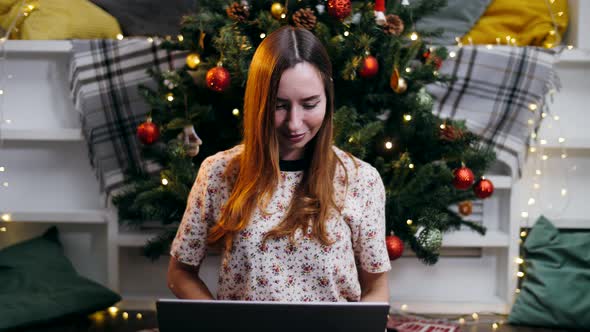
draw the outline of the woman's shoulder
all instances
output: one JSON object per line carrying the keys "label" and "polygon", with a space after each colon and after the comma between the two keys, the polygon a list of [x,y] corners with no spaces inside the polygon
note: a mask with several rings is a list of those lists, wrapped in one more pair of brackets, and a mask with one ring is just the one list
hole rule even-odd
{"label": "woman's shoulder", "polygon": [[349,176],[353,175],[363,176],[379,174],[377,170],[370,164],[358,158],[350,153],[343,150],[333,145],[333,150],[340,161],[342,161],[342,165],[346,170]]}
{"label": "woman's shoulder", "polygon": [[243,149],[243,145],[237,145],[232,148],[222,151],[216,153],[208,157],[202,162],[201,167],[202,169],[206,169],[210,172],[208,173],[223,172],[232,160],[241,153]]}

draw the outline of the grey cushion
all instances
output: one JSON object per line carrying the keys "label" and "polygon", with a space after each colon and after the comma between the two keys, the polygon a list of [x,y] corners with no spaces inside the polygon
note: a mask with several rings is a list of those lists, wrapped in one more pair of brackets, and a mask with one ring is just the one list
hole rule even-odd
{"label": "grey cushion", "polygon": [[156,36],[177,35],[180,29],[180,20],[183,15],[195,10],[197,0],[168,0],[164,1],[158,0],[90,0],[95,4],[116,18],[125,36]]}
{"label": "grey cushion", "polygon": [[430,43],[440,45],[449,45],[456,44],[455,38],[462,36],[469,32],[482,15],[492,0],[448,0],[447,6],[443,8],[437,13],[422,18],[415,23],[418,30],[435,30],[439,28],[445,29],[441,37],[433,37]]}

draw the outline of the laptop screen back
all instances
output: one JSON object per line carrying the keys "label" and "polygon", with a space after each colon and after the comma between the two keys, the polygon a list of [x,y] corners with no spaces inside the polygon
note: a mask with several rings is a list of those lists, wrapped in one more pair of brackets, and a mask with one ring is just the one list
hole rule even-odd
{"label": "laptop screen back", "polygon": [[389,304],[385,303],[336,302],[308,303],[238,301],[215,301],[162,299],[156,302],[158,321],[160,332],[168,332],[197,331],[268,332],[272,331],[281,332],[385,332]]}

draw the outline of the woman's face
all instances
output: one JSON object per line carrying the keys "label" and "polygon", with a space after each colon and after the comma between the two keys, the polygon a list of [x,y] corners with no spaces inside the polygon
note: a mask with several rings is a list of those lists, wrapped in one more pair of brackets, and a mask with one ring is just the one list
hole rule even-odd
{"label": "woman's face", "polygon": [[306,145],[310,142],[320,129],[326,112],[326,96],[323,82],[317,69],[312,65],[306,62],[302,62],[284,71],[281,77],[278,89],[275,116],[275,128],[278,135],[280,159],[285,160],[295,160],[303,158]]}

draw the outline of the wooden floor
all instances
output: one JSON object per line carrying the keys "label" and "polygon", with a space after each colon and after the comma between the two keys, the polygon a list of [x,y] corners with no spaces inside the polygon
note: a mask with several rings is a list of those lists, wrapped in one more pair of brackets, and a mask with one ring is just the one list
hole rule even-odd
{"label": "wooden floor", "polygon": [[[157,332],[157,320],[154,311],[131,311],[125,313],[120,311],[114,315],[107,312],[100,312],[84,319],[71,319],[47,325],[31,327],[26,329],[20,329],[17,331],[36,332]],[[491,322],[505,320],[507,317],[493,316],[480,316],[480,323],[474,324],[468,322],[460,328],[462,332],[547,332],[568,331],[561,329],[552,329],[533,327],[517,326],[513,326],[506,324],[501,324],[495,331],[492,327]],[[136,316],[139,312],[140,317]]]}

